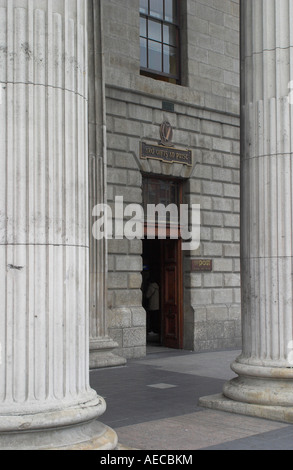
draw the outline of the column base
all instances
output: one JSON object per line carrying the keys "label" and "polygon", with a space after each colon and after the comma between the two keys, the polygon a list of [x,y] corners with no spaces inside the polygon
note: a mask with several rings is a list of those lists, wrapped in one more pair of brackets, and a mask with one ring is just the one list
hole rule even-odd
{"label": "column base", "polygon": [[94,422],[67,428],[52,430],[28,432],[17,432],[0,434],[0,450],[74,450],[78,451],[99,450],[114,450],[118,444],[118,439],[115,431],[99,422]]}
{"label": "column base", "polygon": [[272,406],[251,404],[242,402],[238,402],[233,400],[226,397],[222,394],[217,394],[219,395],[214,395],[200,398],[199,402],[199,406],[206,408],[227,412],[243,415],[260,418],[292,424],[293,422],[293,407]]}
{"label": "column base", "polygon": [[242,402],[257,405],[289,407],[293,407],[293,396],[292,392],[293,380],[293,369],[284,365],[272,365],[271,363],[261,364],[256,361],[238,358],[230,367],[238,376],[225,384],[223,390],[224,396],[238,402]]}
{"label": "column base", "polygon": [[126,359],[122,357],[117,355],[113,351],[119,346],[113,340],[105,338],[107,339],[96,340],[90,342],[90,361],[89,365],[91,370],[96,369],[108,367],[112,367],[123,366],[127,363]]}
{"label": "column base", "polygon": [[52,403],[40,409],[37,403],[28,404],[24,407],[8,406],[1,408],[0,421],[0,450],[111,450],[116,448],[118,440],[115,432],[111,429],[98,421],[99,417],[105,412],[106,408],[105,400],[96,394],[92,389],[83,395],[80,395],[76,403],[70,405],[68,400],[61,401],[53,407]]}
{"label": "column base", "polygon": [[293,379],[293,369],[289,367],[273,365],[268,363],[265,365],[259,364],[255,361],[245,362],[239,358],[230,367],[238,376],[225,384],[223,388],[223,394],[199,398],[199,405],[205,407],[219,410],[277,421],[289,423],[293,423],[293,397],[292,393]]}

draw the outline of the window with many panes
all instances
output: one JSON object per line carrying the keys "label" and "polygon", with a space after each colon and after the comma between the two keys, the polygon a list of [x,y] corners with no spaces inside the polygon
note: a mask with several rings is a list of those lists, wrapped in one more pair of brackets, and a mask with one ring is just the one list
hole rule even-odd
{"label": "window with many panes", "polygon": [[179,83],[180,78],[179,41],[179,0],[140,0],[140,43],[141,57],[140,62],[141,70],[141,74],[173,83]]}
{"label": "window with many panes", "polygon": [[[148,205],[157,205],[161,204],[167,208],[171,203],[179,208],[180,201],[181,197],[181,187],[179,181],[165,179],[144,177],[143,180],[143,200],[144,214],[146,218],[148,211]],[[168,223],[173,222],[172,218],[170,219],[171,213],[167,212],[166,214]],[[178,219],[175,221],[178,222]]]}

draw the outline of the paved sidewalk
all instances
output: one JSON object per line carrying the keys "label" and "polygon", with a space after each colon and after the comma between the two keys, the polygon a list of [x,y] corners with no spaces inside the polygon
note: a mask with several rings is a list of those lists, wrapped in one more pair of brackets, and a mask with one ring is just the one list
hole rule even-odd
{"label": "paved sidewalk", "polygon": [[145,450],[266,450],[293,450],[293,425],[202,408],[197,405],[200,397],[221,393],[224,383],[234,377],[229,364],[239,355],[239,351],[227,351],[200,353],[170,350],[163,348],[150,347],[146,358],[129,361],[126,366],[92,371],[90,375],[92,387],[107,400],[107,410],[100,420],[105,424],[109,425],[117,432],[120,444],[124,447]]}

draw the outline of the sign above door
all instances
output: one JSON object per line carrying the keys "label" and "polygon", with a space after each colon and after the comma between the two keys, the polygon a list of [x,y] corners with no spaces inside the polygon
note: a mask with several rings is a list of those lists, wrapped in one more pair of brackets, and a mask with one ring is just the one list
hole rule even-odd
{"label": "sign above door", "polygon": [[192,151],[188,149],[175,148],[172,143],[173,135],[173,130],[171,124],[165,120],[160,127],[160,137],[161,139],[157,146],[150,143],[141,142],[140,147],[140,159],[152,159],[159,160],[165,163],[176,163],[183,164],[188,166],[192,166]]}

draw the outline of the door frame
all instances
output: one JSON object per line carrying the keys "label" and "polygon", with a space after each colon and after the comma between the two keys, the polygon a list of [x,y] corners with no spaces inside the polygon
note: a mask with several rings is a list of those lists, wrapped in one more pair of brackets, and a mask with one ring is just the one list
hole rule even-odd
{"label": "door frame", "polygon": [[172,240],[176,249],[175,258],[177,283],[176,289],[177,295],[175,302],[177,307],[177,326],[178,332],[176,347],[172,346],[168,341],[166,336],[165,319],[166,311],[164,312],[165,297],[166,279],[164,274],[166,265],[165,261],[166,257],[166,253],[164,245],[171,237],[167,237],[167,240],[157,238],[149,239],[146,236],[143,241],[144,243],[148,241],[159,244],[159,266],[160,270],[159,274],[160,284],[160,320],[161,324],[160,331],[161,331],[160,344],[163,346],[175,349],[183,349],[184,318],[183,301],[184,290],[183,281],[183,263],[182,242],[182,238],[174,239]]}
{"label": "door frame", "polygon": [[[145,239],[148,239],[148,235],[152,236],[154,240],[158,240],[161,244],[161,258],[163,255],[163,247],[164,239],[159,239],[159,237],[161,230],[165,230],[166,235],[166,239],[173,239],[177,244],[177,259],[176,261],[178,273],[178,303],[179,319],[178,326],[179,330],[178,349],[183,349],[184,333],[184,295],[183,274],[183,264],[182,241],[180,230],[179,219],[177,225],[171,224],[161,225],[157,222],[152,225],[145,223],[144,226],[144,235]],[[179,178],[169,177],[161,175],[153,175],[142,173],[142,177],[148,179],[164,180],[178,183],[178,210],[183,200],[183,179]],[[161,331],[163,334],[164,328],[164,323],[163,312],[161,315]],[[162,277],[163,268],[161,259],[161,284],[163,287],[164,283]],[[160,295],[161,304],[162,306],[163,295],[164,293],[162,288]],[[179,210],[177,214],[181,214]],[[163,343],[162,338],[160,343]]]}

